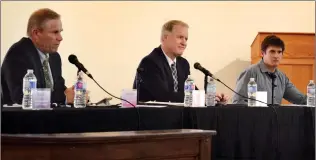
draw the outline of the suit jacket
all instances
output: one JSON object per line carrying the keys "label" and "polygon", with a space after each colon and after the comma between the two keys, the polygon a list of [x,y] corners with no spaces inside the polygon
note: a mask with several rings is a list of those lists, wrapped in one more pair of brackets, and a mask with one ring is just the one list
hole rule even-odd
{"label": "suit jacket", "polygon": [[[150,54],[143,58],[140,63],[138,68],[142,68],[144,70],[139,74],[142,81],[140,84],[139,93],[139,101],[145,102],[146,101],[177,102],[183,103],[184,99],[184,83],[190,73],[190,66],[188,62],[185,58],[181,57],[177,57],[176,64],[178,79],[178,92],[174,92],[174,87],[172,73],[171,69],[165,56],[160,46],[153,50]],[[137,74],[134,83],[133,88],[135,89],[137,88],[136,84]]]}
{"label": "suit jacket", "polygon": [[[23,38],[11,46],[6,55],[4,59],[3,63],[1,67],[1,81],[3,101],[2,104],[9,104],[16,103],[21,104],[23,96],[22,90],[23,82],[23,78],[27,72],[27,69],[33,69],[35,75],[37,79],[37,88],[45,88],[45,84],[44,75],[42,64],[37,50],[32,41],[28,38]],[[52,53],[49,57],[49,62],[52,75],[54,83],[54,89],[51,95],[51,103],[65,103],[65,97],[64,90],[66,89],[64,80],[62,76],[61,63],[61,59],[59,53]]]}

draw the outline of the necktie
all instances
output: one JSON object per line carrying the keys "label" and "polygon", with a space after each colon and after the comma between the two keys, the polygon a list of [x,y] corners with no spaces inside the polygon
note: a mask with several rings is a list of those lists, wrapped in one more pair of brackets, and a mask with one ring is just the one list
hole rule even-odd
{"label": "necktie", "polygon": [[49,67],[49,61],[48,54],[45,54],[45,60],[43,62],[44,80],[45,78],[45,88],[49,88],[53,89],[52,83],[50,78]]}
{"label": "necktie", "polygon": [[178,82],[177,77],[178,79],[177,75],[177,71],[175,63],[174,62],[171,66],[172,74],[174,82],[174,92],[177,92],[178,90]]}

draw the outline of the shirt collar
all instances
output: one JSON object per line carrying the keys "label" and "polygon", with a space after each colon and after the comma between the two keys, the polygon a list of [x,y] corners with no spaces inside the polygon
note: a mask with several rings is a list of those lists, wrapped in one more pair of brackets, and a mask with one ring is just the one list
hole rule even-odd
{"label": "shirt collar", "polygon": [[163,53],[164,53],[165,56],[167,60],[170,67],[171,67],[172,64],[175,64],[176,66],[176,59],[175,57],[174,61],[169,57],[165,54],[164,50],[161,48]]}
{"label": "shirt collar", "polygon": [[[265,72],[271,73],[264,63],[264,62],[262,59],[259,63],[259,67],[261,71],[262,72],[267,73]],[[279,72],[277,68],[276,68],[274,73],[277,74],[279,73],[277,72]]]}
{"label": "shirt collar", "polygon": [[36,48],[39,54],[40,58],[42,62],[46,59],[46,54],[48,59],[49,58],[49,54],[45,53],[47,54],[44,53],[37,48]]}

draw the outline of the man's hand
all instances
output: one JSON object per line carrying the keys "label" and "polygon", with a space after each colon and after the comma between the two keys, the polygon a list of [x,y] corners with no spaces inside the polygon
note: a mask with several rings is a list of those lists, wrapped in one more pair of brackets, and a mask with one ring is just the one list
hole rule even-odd
{"label": "man's hand", "polygon": [[223,93],[219,94],[217,92],[216,97],[216,99],[217,103],[226,104],[227,104],[227,103],[229,99],[229,97]]}
{"label": "man's hand", "polygon": [[[74,86],[71,87],[66,89],[64,93],[66,96],[66,100],[67,104],[73,104],[74,102],[74,98],[75,94],[74,90]],[[87,91],[86,94],[86,103],[88,103],[89,99],[90,99],[89,94],[91,92]]]}
{"label": "man's hand", "polygon": [[64,92],[64,93],[66,97],[66,103],[69,104],[73,104],[74,102],[74,94],[75,96],[74,91],[74,86],[73,86],[69,88],[67,88]]}

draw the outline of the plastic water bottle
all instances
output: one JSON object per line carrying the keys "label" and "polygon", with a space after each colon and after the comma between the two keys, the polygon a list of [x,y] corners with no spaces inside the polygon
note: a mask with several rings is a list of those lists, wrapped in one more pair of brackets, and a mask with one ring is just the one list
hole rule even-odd
{"label": "plastic water bottle", "polygon": [[[250,80],[248,84],[248,98],[252,98],[251,99],[248,99],[248,106],[256,106],[256,100],[255,102],[257,90],[257,85],[254,78],[250,78]],[[255,100],[250,100],[253,99]]]}
{"label": "plastic water bottle", "polygon": [[33,102],[32,94],[33,90],[37,88],[37,79],[35,75],[34,74],[32,69],[28,69],[26,74],[23,79],[23,94],[22,105],[22,109],[32,109],[33,107],[33,105],[32,100]]}
{"label": "plastic water bottle", "polygon": [[192,106],[193,98],[193,90],[195,90],[195,85],[194,81],[190,75],[188,75],[188,77],[185,82],[184,87],[184,106],[186,107],[190,107]]}
{"label": "plastic water bottle", "polygon": [[210,80],[209,78],[207,82],[206,93],[206,106],[215,106],[216,102],[216,86],[215,81],[214,79],[210,77]]}
{"label": "plastic water bottle", "polygon": [[83,73],[81,72],[79,72],[76,83],[75,84],[74,93],[75,91],[74,100],[74,107],[77,108],[85,108],[86,106],[86,84],[83,80]]}
{"label": "plastic water bottle", "polygon": [[307,106],[315,106],[315,84],[313,80],[310,80],[309,84],[307,86]]}

